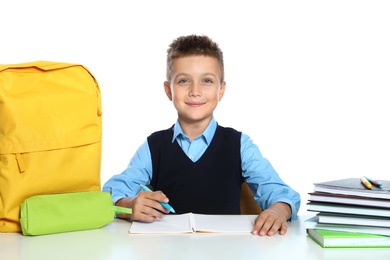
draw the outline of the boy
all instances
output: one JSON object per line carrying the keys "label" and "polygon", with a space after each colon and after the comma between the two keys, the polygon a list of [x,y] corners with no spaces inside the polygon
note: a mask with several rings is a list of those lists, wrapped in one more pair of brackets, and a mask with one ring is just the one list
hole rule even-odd
{"label": "boy", "polygon": [[[157,218],[163,218],[169,211],[159,202],[168,202],[178,214],[189,212],[207,214],[240,214],[240,191],[242,182],[246,181],[254,194],[256,202],[264,209],[256,219],[252,234],[273,236],[278,230],[282,236],[287,232],[287,220],[295,220],[300,206],[300,195],[282,181],[269,162],[261,154],[258,148],[247,135],[233,129],[219,126],[212,115],[225,90],[223,54],[218,45],[206,36],[189,35],[177,38],[169,46],[167,58],[167,79],[164,83],[165,92],[179,114],[176,123],[168,129],[153,133],[139,148],[125,171],[118,175],[114,175],[103,185],[103,191],[110,191],[115,205],[133,208],[132,215],[118,215],[118,217],[139,221],[153,222]],[[140,184],[153,186],[155,192],[142,191]]]}

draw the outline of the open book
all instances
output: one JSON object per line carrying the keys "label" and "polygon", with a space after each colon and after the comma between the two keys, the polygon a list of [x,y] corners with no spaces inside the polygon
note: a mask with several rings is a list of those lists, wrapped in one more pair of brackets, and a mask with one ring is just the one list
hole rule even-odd
{"label": "open book", "polygon": [[250,233],[252,230],[254,221],[257,216],[253,215],[211,215],[201,214],[188,213],[184,214],[171,214],[167,215],[162,219],[157,219],[153,222],[150,223],[133,221],[128,233],[134,234],[135,233],[182,233],[205,232],[212,232],[216,233],[225,232],[233,232]]}

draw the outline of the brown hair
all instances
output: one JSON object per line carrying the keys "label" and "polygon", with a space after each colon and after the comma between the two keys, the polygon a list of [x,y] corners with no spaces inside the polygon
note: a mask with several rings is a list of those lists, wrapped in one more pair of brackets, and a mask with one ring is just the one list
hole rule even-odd
{"label": "brown hair", "polygon": [[167,53],[167,67],[166,76],[168,83],[171,79],[172,67],[173,60],[178,58],[192,56],[202,56],[213,57],[217,59],[219,63],[221,72],[221,81],[225,80],[224,79],[224,70],[223,53],[216,42],[212,41],[212,39],[207,36],[190,35],[186,36],[182,36],[175,39],[169,46]]}

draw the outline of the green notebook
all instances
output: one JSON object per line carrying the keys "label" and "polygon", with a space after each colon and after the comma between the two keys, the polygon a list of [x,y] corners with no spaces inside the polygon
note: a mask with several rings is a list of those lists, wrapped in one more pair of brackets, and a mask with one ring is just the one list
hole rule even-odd
{"label": "green notebook", "polygon": [[339,231],[333,230],[311,229],[307,229],[307,234],[316,242],[321,246],[325,248],[381,248],[390,248],[390,236],[386,236],[373,234],[360,233]]}

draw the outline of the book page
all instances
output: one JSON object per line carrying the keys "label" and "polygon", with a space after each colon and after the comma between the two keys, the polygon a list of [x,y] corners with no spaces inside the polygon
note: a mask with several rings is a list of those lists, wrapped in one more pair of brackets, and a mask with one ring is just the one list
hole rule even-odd
{"label": "book page", "polygon": [[172,214],[166,215],[161,219],[157,219],[153,222],[147,223],[149,222],[142,222],[134,221],[129,229],[129,233],[192,233],[193,231],[191,227],[190,218],[190,214]]}
{"label": "book page", "polygon": [[195,232],[245,232],[250,233],[253,228],[253,221],[256,216],[246,215],[213,215],[197,214],[193,214],[195,223],[194,228]]}

